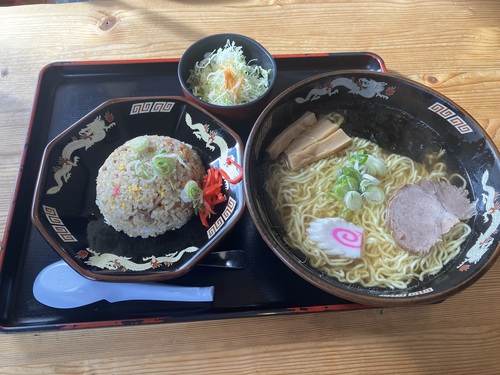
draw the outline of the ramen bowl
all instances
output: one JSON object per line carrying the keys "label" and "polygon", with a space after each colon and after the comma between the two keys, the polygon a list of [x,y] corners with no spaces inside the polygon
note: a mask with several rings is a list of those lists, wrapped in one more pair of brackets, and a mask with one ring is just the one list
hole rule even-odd
{"label": "ramen bowl", "polygon": [[[274,59],[268,51],[258,42],[246,36],[237,34],[215,34],[203,38],[197,41],[186,50],[179,61],[178,70],[178,76],[184,95],[190,100],[225,120],[235,120],[257,115],[266,105],[275,83],[277,67]],[[267,88],[261,91],[261,95],[251,101],[238,104],[222,104],[204,99],[199,95],[194,93],[189,79],[197,63],[202,61],[207,54],[223,49],[228,41],[241,49],[246,65],[255,67],[259,66],[268,73],[267,77],[263,77],[257,72],[251,72],[254,77],[259,76],[263,81],[267,81]],[[246,81],[240,85],[237,80],[241,75],[240,69],[233,69],[235,64],[230,63],[226,66],[225,59],[221,59],[224,64],[215,69],[221,74],[225,74],[224,85],[214,84],[213,91],[230,86],[230,77],[234,78],[234,92],[238,92],[237,97],[242,97],[243,86]],[[210,82],[222,82],[211,77]],[[204,91],[211,91],[206,87]]]}
{"label": "ramen bowl", "polygon": [[[32,220],[37,229],[58,254],[73,268],[82,275],[95,280],[110,281],[153,281],[171,279],[185,274],[216,246],[242,215],[245,206],[240,168],[243,157],[243,146],[239,136],[211,114],[181,97],[159,97],[115,98],[102,104],[55,138],[46,146],[37,182],[32,212]],[[180,227],[155,236],[143,237],[139,236],[131,237],[107,223],[96,202],[97,195],[96,182],[99,169],[114,150],[128,141],[144,135],[170,137],[191,145],[200,157],[203,168],[197,167],[197,171],[207,170],[212,167],[224,174],[221,190],[226,199],[213,207],[215,212],[204,225],[196,214]],[[146,161],[142,164],[148,175],[136,164],[117,161],[113,178],[118,178],[109,189],[115,199],[120,195],[131,201],[144,199],[140,192],[155,184],[155,178]],[[160,188],[152,200],[159,203],[150,210],[160,206],[170,207],[169,202],[178,200],[177,195],[163,193]],[[147,217],[146,209],[140,208],[135,216],[143,215],[145,224],[153,221],[153,213]],[[191,166],[185,157],[183,164],[176,167],[179,172]],[[185,147],[178,152],[192,155],[189,147]],[[121,201],[119,210],[124,210],[127,201]],[[132,172],[123,177],[122,171],[129,171],[130,167]],[[147,179],[145,186],[136,181]],[[169,151],[168,157],[176,157],[173,151]],[[179,177],[182,173],[174,171],[174,176]],[[133,151],[142,152],[137,147]],[[107,163],[108,170],[113,168]]]}
{"label": "ramen bowl", "polygon": [[[259,232],[272,251],[293,271],[307,281],[330,294],[358,303],[380,307],[439,302],[465,289],[479,279],[493,264],[499,255],[499,231],[500,213],[497,209],[500,190],[500,172],[499,153],[492,141],[475,120],[456,104],[428,87],[396,75],[362,71],[340,71],[315,76],[298,83],[286,90],[269,103],[255,122],[246,145],[244,164],[244,188],[249,212]],[[470,231],[452,256],[440,264],[437,273],[411,278],[403,285],[392,285],[358,281],[363,279],[345,279],[349,269],[337,266],[336,273],[325,270],[325,261],[318,262],[306,249],[311,246],[311,239],[306,236],[296,236],[308,225],[287,226],[290,220],[282,202],[277,202],[274,196],[282,180],[270,182],[270,171],[278,160],[271,160],[269,148],[277,136],[308,111],[320,116],[334,113],[341,114],[344,119],[340,128],[352,139],[357,138],[369,140],[387,153],[411,159],[415,163],[422,163],[427,156],[442,153],[441,159],[447,166],[450,173],[456,173],[465,185],[467,197],[475,206],[476,213],[465,221]],[[308,191],[311,197],[320,196],[327,208],[335,198],[327,192],[335,180],[323,182],[324,191]],[[380,251],[385,245],[385,240],[370,238],[366,230],[361,247],[370,242],[373,250]],[[308,202],[301,201],[298,209],[300,220],[310,214]],[[309,166],[305,166],[296,173],[307,176],[317,173]],[[386,211],[382,211],[379,221],[381,228],[387,225]],[[300,187],[288,189],[288,195],[295,196]],[[340,217],[342,213],[332,210],[327,217]],[[324,235],[333,236],[334,232],[327,228]],[[312,247],[319,248],[318,241],[312,241]],[[399,188],[396,186],[386,186],[385,190]],[[383,261],[390,264],[391,258]],[[332,163],[332,168],[339,168]]]}

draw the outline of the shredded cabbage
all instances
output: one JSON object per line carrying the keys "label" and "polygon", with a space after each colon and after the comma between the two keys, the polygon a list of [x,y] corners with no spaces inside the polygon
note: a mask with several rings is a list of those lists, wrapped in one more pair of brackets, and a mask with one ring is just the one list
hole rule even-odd
{"label": "shredded cabbage", "polygon": [[251,60],[247,63],[241,46],[237,46],[228,39],[224,47],[205,54],[204,59],[195,64],[194,70],[190,70],[190,76],[187,81],[188,86],[192,93],[204,101],[214,105],[227,106],[247,103],[255,100],[262,96],[268,88],[269,84],[268,78],[271,70],[265,70],[260,66],[255,64],[255,60]]}

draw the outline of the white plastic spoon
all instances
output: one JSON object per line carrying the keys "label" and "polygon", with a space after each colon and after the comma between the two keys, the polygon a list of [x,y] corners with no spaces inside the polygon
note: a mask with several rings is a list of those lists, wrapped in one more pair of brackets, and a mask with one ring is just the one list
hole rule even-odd
{"label": "white plastic spoon", "polygon": [[146,283],[123,283],[95,281],[83,277],[70,267],[63,259],[44,268],[36,277],[33,287],[33,292],[36,299],[43,304],[51,307],[64,309],[78,307],[102,300],[113,302],[132,300],[178,301],[185,302],[213,302],[214,286],[202,287],[193,287]]}

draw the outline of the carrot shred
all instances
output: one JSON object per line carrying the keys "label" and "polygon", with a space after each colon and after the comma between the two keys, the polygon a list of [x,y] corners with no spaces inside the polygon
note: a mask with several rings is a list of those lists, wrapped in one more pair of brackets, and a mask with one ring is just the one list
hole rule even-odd
{"label": "carrot shred", "polygon": [[233,75],[231,70],[226,68],[225,70],[224,68],[225,80],[225,86],[226,90],[234,88],[235,83],[236,81]]}

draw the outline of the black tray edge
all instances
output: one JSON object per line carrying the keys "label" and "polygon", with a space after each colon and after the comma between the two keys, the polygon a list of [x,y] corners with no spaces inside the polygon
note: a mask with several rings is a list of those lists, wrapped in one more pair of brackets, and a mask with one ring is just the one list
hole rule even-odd
{"label": "black tray edge", "polygon": [[[207,316],[199,315],[176,317],[162,317],[94,322],[86,322],[62,324],[32,325],[20,325],[16,326],[0,325],[0,333],[28,332],[39,331],[90,328],[144,324],[186,322],[190,321],[211,320],[219,320],[240,317],[252,317],[274,315],[285,315],[301,313],[311,313],[329,311],[341,311],[371,308],[370,306],[361,305],[349,302],[345,304],[328,305],[309,307],[291,307],[283,309],[269,309],[256,311],[252,310],[240,311],[232,313],[222,313],[216,316],[207,314]],[[17,176],[5,227],[3,238],[0,244],[0,276],[3,270],[5,254],[16,210],[16,205],[21,187],[23,172],[37,109],[40,105],[39,97],[42,80],[46,72],[53,66],[94,65],[169,63],[177,63],[179,58],[160,58],[155,59],[112,60],[92,61],[63,61],[50,63],[43,67],[38,74],[35,93],[32,103],[32,108],[26,133],[24,145]],[[377,65],[373,69],[383,72],[388,72],[385,63],[381,56],[372,52],[341,52],[339,53],[316,53],[294,54],[278,54],[272,56],[278,59],[295,58],[349,56],[363,56],[370,57]]]}

